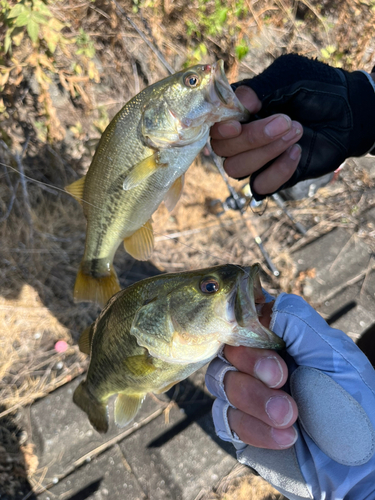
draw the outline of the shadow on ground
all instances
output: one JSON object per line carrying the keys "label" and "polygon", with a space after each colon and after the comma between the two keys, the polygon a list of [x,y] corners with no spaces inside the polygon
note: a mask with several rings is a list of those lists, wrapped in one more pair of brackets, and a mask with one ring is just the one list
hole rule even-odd
{"label": "shadow on ground", "polygon": [[[32,492],[31,486],[27,478],[27,471],[37,466],[37,462],[31,445],[26,444],[27,438],[27,434],[21,422],[17,422],[17,417],[12,417],[8,416],[0,419],[0,500],[17,500],[22,499],[27,495],[27,500],[36,500],[35,496]],[[6,409],[0,404],[0,412]]]}

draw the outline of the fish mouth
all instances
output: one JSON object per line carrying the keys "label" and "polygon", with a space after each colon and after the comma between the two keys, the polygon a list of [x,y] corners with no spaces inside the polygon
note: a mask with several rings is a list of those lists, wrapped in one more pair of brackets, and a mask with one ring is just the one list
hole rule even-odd
{"label": "fish mouth", "polygon": [[232,324],[238,325],[233,329],[234,337],[234,343],[230,339],[227,343],[234,345],[243,345],[251,347],[257,347],[275,349],[281,349],[285,347],[284,341],[270,330],[259,322],[262,306],[265,302],[265,298],[262,291],[260,281],[258,276],[260,267],[257,264],[249,267],[242,267],[243,273],[237,278],[237,286],[232,290],[232,294],[228,301],[228,317]]}
{"label": "fish mouth", "polygon": [[223,60],[219,60],[211,66],[211,80],[213,84],[210,85],[209,94],[209,99],[211,103],[217,106],[224,104],[227,108],[235,110],[239,112],[239,119],[242,123],[250,120],[250,113],[241,103],[232,89],[228,81],[224,71],[224,64]]}
{"label": "fish mouth", "polygon": [[[214,89],[220,100],[220,101],[226,105],[228,104],[228,88],[233,92],[231,88],[224,72],[224,65],[223,60],[219,60],[218,62],[214,64]],[[227,98],[224,96],[227,95]]]}

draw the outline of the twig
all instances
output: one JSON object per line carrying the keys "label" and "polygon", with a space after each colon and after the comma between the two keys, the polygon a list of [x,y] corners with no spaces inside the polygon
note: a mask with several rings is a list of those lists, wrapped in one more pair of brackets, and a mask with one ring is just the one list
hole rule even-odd
{"label": "twig", "polygon": [[20,180],[22,188],[24,199],[26,211],[26,218],[28,223],[30,227],[30,237],[32,240],[33,232],[33,226],[31,212],[31,206],[29,197],[27,189],[27,182],[25,176],[24,168],[21,160],[22,160],[25,151],[26,151],[29,141],[29,136],[27,136],[25,143],[23,147],[21,155],[20,156],[17,152],[14,156],[15,160],[17,164],[20,176]]}
{"label": "twig", "polygon": [[340,257],[349,245],[353,237],[355,237],[355,233],[353,233],[345,244],[341,249],[329,268],[329,272],[331,272],[333,268],[337,263],[340,259]]}
{"label": "twig", "polygon": [[161,53],[148,39],[145,35],[131,19],[117,2],[114,0],[113,1],[117,9],[120,13],[128,22],[154,53],[162,63],[169,73],[171,74],[175,73],[173,69],[165,59]]}
{"label": "twig", "polygon": [[331,299],[344,289],[356,283],[362,279],[372,271],[375,270],[375,264],[370,267],[366,267],[368,268],[360,273],[360,274],[353,278],[340,285],[334,289],[322,299],[318,302],[315,303],[316,308],[325,302]]}
{"label": "twig", "polygon": [[140,89],[139,78],[136,64],[134,59],[132,57],[131,62],[133,71],[134,79],[135,92],[137,95],[140,91]]}
{"label": "twig", "polygon": [[365,289],[365,287],[368,277],[370,274],[372,270],[371,267],[371,262],[373,258],[373,255],[370,255],[370,257],[368,265],[366,270],[366,274],[361,288],[360,295],[361,296]]}
{"label": "twig", "polygon": [[60,377],[56,378],[52,383],[44,387],[44,390],[41,392],[33,394],[21,399],[21,401],[0,413],[0,419],[5,416],[11,413],[20,407],[33,403],[37,399],[53,391],[71,381],[86,371],[86,368],[79,367],[75,371],[71,370],[70,373],[66,374],[65,373]]}
{"label": "twig", "polygon": [[[136,422],[128,429],[106,442],[100,445],[96,448],[90,451],[81,457],[77,460],[62,474],[55,476],[60,480],[64,478],[70,474],[75,470],[84,464],[87,460],[97,456],[105,451],[117,443],[121,441],[126,437],[132,434],[152,421],[162,414],[166,407],[163,406],[141,421],[140,422]],[[55,485],[54,481],[50,483],[43,487],[43,491],[47,490]],[[39,491],[35,494],[38,494],[42,491]]]}

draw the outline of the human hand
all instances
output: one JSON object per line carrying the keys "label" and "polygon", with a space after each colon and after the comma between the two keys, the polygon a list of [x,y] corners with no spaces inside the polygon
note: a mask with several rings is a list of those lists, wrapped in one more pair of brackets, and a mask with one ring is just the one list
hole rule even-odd
{"label": "human hand", "polygon": [[[276,113],[283,113],[303,125],[303,134],[298,143],[302,149],[301,157],[297,167],[290,177],[278,190],[293,186],[300,181],[320,177],[335,170],[349,157],[361,156],[374,149],[375,143],[374,117],[375,113],[375,89],[374,78],[361,71],[349,72],[331,67],[326,64],[294,54],[288,54],[278,58],[262,73],[254,78],[233,84],[232,88],[239,89],[245,85],[253,89],[261,102],[256,112],[261,119],[269,118]],[[255,171],[249,163],[247,169],[251,176],[250,184],[253,195],[258,200],[265,198],[266,193],[271,194],[276,191],[271,181],[271,172],[266,182],[264,176],[275,164],[268,165],[264,162],[261,169],[257,163]],[[241,176],[247,168],[242,167]],[[264,190],[265,185],[268,181],[268,189]]]}
{"label": "human hand", "polygon": [[[225,359],[216,358],[211,364],[207,373],[206,382],[208,388],[217,398],[213,410],[217,432],[222,439],[236,441],[229,429],[235,433],[240,442],[263,448],[274,449],[282,449],[292,446],[297,438],[297,431],[292,427],[297,418],[298,412],[296,404],[290,395],[279,389],[287,382],[288,370],[285,361],[274,351],[270,350],[226,345],[223,352]],[[260,321],[268,329],[274,300],[263,305]],[[226,424],[224,415],[227,413],[229,428]]]}
{"label": "human hand", "polygon": [[[282,493],[292,499],[331,499],[362,500],[374,494],[375,474],[375,372],[365,355],[359,349],[343,332],[331,328],[300,296],[281,294],[274,303],[270,329],[285,340],[287,352],[283,357],[288,367],[289,377],[284,389],[286,393],[291,394],[298,407],[298,419],[294,425],[299,437],[291,448],[280,450],[259,448],[257,444],[247,445],[247,435],[243,433],[244,441],[232,433],[233,429],[225,399],[228,382],[221,384],[227,377],[222,369],[217,369],[217,359],[210,363],[206,377],[207,387],[219,396],[213,407],[214,424],[219,436],[232,441],[236,448],[238,460],[256,470]],[[254,385],[248,384],[248,392],[242,392],[243,401],[237,396],[237,404],[246,405],[253,400],[260,404]],[[238,396],[242,389],[237,385]],[[245,368],[239,365],[241,372]]]}
{"label": "human hand", "polygon": [[[273,162],[266,170],[258,175],[253,187],[257,193],[264,194],[274,191],[287,182],[296,170],[301,154],[301,147],[295,144],[301,137],[303,129],[301,124],[290,119],[286,114],[279,114],[245,124],[233,120],[215,124],[211,129],[211,145],[215,153],[225,158],[224,167],[229,176],[236,178],[248,177],[269,162]],[[236,95],[245,107],[254,114],[260,111],[262,104],[253,90],[246,86],[240,86],[236,91]]]}

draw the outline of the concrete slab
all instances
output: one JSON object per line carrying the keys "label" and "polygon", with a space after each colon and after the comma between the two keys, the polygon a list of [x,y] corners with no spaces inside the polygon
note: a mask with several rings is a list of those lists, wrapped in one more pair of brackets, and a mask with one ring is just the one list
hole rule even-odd
{"label": "concrete slab", "polygon": [[[169,423],[166,423],[163,415],[149,424],[140,432],[128,437],[120,443],[120,447],[125,457],[138,479],[149,500],[193,500],[202,489],[209,489],[222,477],[226,475],[236,463],[233,446],[223,442],[216,437],[213,426],[210,410],[211,404],[198,401],[185,412],[174,406],[169,413]],[[199,417],[199,406],[206,408],[203,415]]]}
{"label": "concrete slab", "polygon": [[[349,287],[341,292],[332,299],[327,301],[318,308],[318,312],[322,314],[326,319],[339,314],[336,320],[330,321],[330,325],[335,328],[342,330],[355,341],[359,339],[364,331],[375,322],[375,315],[374,298],[372,301],[372,306],[368,305],[369,299],[368,295],[361,294],[361,285],[356,284]],[[345,311],[346,308],[350,310]]]}
{"label": "concrete slab", "polygon": [[[110,417],[111,423],[109,432],[103,436],[92,428],[85,413],[80,410],[72,401],[73,393],[80,380],[76,380],[54,392],[48,396],[38,401],[31,407],[30,416],[33,441],[36,445],[36,450],[39,461],[39,466],[48,468],[43,484],[48,484],[55,477],[60,477],[66,474],[71,468],[74,462],[89,452],[123,432],[127,427],[120,429],[116,427],[113,421],[113,410],[110,406]],[[163,405],[148,396],[134,422],[140,422]],[[134,424],[128,425],[128,429]]]}
{"label": "concrete slab", "polygon": [[126,500],[143,500],[146,498],[136,479],[123,459],[122,455],[117,446],[115,446],[90,462],[86,464],[48,490],[38,496],[38,500]]}
{"label": "concrete slab", "polygon": [[306,270],[312,268],[316,268],[316,278],[307,278],[304,293],[306,297],[311,297],[314,302],[320,302],[330,292],[336,287],[357,276],[367,268],[371,257],[371,251],[369,247],[353,233],[341,228],[337,228],[298,251],[293,254],[293,258],[297,265],[299,271]]}

